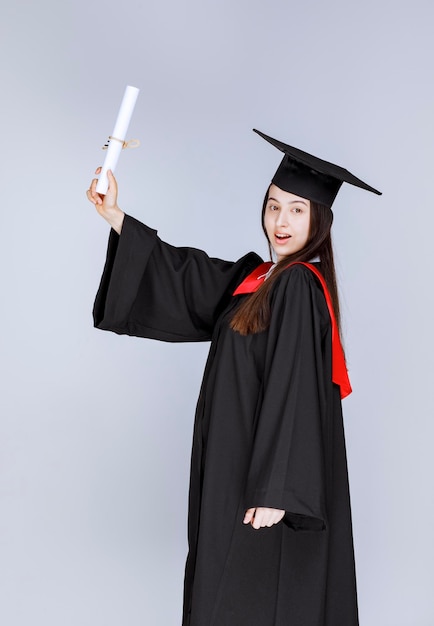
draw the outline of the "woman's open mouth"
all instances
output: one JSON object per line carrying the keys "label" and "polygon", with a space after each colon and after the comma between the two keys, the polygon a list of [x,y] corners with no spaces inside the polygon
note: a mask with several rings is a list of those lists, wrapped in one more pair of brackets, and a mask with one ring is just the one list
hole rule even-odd
{"label": "woman's open mouth", "polygon": [[276,242],[280,244],[283,244],[287,242],[291,237],[292,236],[288,234],[276,233],[275,233],[274,237]]}

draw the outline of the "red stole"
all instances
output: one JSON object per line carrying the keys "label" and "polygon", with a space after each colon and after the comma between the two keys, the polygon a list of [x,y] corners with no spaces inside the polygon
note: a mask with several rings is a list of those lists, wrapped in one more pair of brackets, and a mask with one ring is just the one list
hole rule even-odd
{"label": "red stole", "polygon": [[[349,395],[352,391],[347,371],[343,349],[341,344],[336,320],[333,309],[331,297],[325,281],[322,275],[316,267],[310,263],[298,262],[294,262],[287,266],[290,267],[296,264],[302,264],[312,271],[318,279],[322,287],[331,319],[332,335],[332,382],[339,385],[342,399]],[[233,294],[234,296],[244,294],[252,293],[258,290],[264,281],[267,274],[273,264],[269,261],[258,266],[236,289]]]}

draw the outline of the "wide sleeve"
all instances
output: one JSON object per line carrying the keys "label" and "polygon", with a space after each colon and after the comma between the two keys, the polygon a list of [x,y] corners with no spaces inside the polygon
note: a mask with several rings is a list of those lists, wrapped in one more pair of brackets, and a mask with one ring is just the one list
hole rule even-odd
{"label": "wide sleeve", "polygon": [[[294,266],[282,274],[271,301],[271,319],[267,344],[262,397],[258,413],[247,484],[246,501],[247,508],[262,506],[286,510],[284,521],[295,529],[322,530],[326,524],[326,455],[324,451],[327,413],[327,398],[331,384],[330,321],[323,293],[312,273],[302,266]],[[330,386],[327,381],[330,375]]]}
{"label": "wide sleeve", "polygon": [[170,341],[201,341],[210,339],[216,321],[238,283],[262,261],[256,254],[250,253],[236,263],[208,257],[203,251],[192,248],[177,248],[161,241],[154,230],[129,216],[125,216],[121,236],[111,231],[109,239],[106,262],[94,306],[94,323],[97,328],[118,333]]}

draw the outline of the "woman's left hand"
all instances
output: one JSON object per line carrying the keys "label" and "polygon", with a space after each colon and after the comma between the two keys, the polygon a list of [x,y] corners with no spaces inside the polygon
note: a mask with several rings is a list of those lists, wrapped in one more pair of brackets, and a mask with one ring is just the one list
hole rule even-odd
{"label": "woman's left hand", "polygon": [[251,508],[246,511],[243,521],[244,524],[251,524],[253,528],[258,529],[264,527],[270,527],[280,522],[283,518],[285,514],[284,510],[262,507],[254,507],[256,508]]}

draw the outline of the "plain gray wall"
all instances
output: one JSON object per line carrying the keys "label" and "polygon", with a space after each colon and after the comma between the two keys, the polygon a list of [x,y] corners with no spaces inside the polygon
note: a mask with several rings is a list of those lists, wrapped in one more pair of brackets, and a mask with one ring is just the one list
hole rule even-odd
{"label": "plain gray wall", "polygon": [[434,625],[432,451],[433,298],[431,277],[433,216],[432,183],[434,164],[433,6],[431,0],[294,2],[280,0],[158,1],[76,0],[72,2],[3,0],[0,19],[2,223],[1,267],[0,576],[0,622],[6,626],[180,625],[183,568],[186,551],[186,507],[192,420],[208,345],[171,345],[117,336],[92,329],[91,309],[104,260],[108,228],[85,199],[85,190],[103,155],[99,148],[109,136],[126,83],[141,88],[129,135],[142,139],[141,149],[123,152],[117,171],[122,209],[156,228],[171,244],[200,246],[213,255],[234,259],[251,249],[267,254],[258,219],[262,197],[280,156],[250,131],[252,127],[346,167],[385,193],[381,198],[354,188],[343,188],[335,207],[334,233],[353,395],[344,402],[362,626],[430,626]]}

